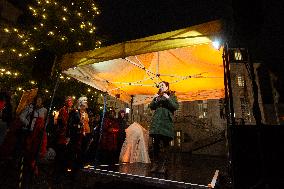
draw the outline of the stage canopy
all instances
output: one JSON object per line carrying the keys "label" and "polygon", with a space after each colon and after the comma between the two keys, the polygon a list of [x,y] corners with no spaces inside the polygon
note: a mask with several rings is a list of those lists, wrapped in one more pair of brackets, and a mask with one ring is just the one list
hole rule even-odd
{"label": "stage canopy", "polygon": [[202,24],[174,31],[104,47],[89,51],[72,53],[64,56],[60,64],[61,68],[65,74],[91,86],[129,103],[133,100],[133,104],[139,104],[148,103],[158,90],[156,86],[160,81],[166,81],[170,83],[170,89],[176,92],[179,101],[188,101],[224,98],[224,80],[222,56],[222,49],[217,49],[213,47],[213,41],[221,38],[221,33],[222,25],[220,21],[213,21]]}

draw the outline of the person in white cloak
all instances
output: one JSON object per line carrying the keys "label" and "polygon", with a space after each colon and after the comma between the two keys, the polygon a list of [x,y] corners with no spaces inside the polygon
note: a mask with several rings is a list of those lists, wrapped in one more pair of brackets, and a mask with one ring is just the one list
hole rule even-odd
{"label": "person in white cloak", "polygon": [[134,163],[136,162],[147,163],[151,163],[149,156],[148,149],[148,145],[149,135],[148,131],[139,124],[135,122],[129,126],[125,131],[126,131],[126,138],[123,144],[120,154],[119,158],[120,162]]}

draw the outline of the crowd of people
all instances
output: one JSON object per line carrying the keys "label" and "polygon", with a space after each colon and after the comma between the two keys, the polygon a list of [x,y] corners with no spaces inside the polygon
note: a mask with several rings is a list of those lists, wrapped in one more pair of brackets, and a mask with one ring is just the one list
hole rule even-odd
{"label": "crowd of people", "polygon": [[135,122],[128,127],[125,110],[120,110],[117,117],[115,110],[111,109],[104,114],[104,116],[91,110],[88,106],[87,97],[82,96],[74,103],[72,97],[68,96],[64,101],[56,119],[50,119],[47,110],[44,106],[45,99],[39,94],[34,98],[33,102],[27,105],[17,116],[13,117],[11,111],[11,106],[9,96],[5,95],[0,100],[1,115],[0,120],[1,128],[0,157],[15,159],[19,163],[24,163],[25,178],[28,183],[32,175],[38,175],[38,161],[42,158],[46,157],[47,149],[54,149],[55,153],[54,166],[54,177],[55,181],[59,181],[69,172],[72,178],[76,179],[80,169],[87,163],[114,164],[122,161],[150,163],[148,152],[148,136],[152,137],[153,147],[152,167],[151,172],[156,172],[165,173],[168,159],[169,145],[170,141],[174,138],[173,119],[173,112],[178,109],[178,103],[174,92],[169,90],[169,83],[165,82],[159,84],[159,91],[154,97],[149,106],[154,112],[149,132],[139,124]]}
{"label": "crowd of people", "polygon": [[13,159],[19,164],[24,161],[25,180],[27,183],[31,176],[38,174],[37,162],[41,159],[46,157],[48,149],[54,149],[55,153],[54,166],[54,177],[55,181],[59,181],[67,172],[71,172],[72,178],[76,178],[78,172],[85,164],[97,162],[102,163],[118,163],[119,159],[120,150],[126,136],[125,131],[127,124],[125,110],[120,110],[117,118],[115,110],[111,110],[105,113],[103,124],[101,119],[102,115],[91,111],[88,107],[87,97],[81,97],[74,103],[72,97],[67,97],[59,111],[56,121],[48,117],[48,112],[44,105],[45,100],[42,95],[37,95],[32,103],[28,104],[18,115],[13,117],[8,95],[1,95],[0,103],[1,109],[1,125],[0,158]]}

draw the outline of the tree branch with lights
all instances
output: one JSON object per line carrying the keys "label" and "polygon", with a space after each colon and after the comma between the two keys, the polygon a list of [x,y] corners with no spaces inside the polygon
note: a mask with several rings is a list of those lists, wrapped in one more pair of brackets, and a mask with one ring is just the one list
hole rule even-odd
{"label": "tree branch with lights", "polygon": [[[38,55],[40,51],[47,51],[54,54],[59,59],[63,54],[99,48],[104,40],[101,36],[97,35],[96,22],[100,14],[100,10],[95,2],[91,0],[82,0],[78,1],[62,0],[58,1],[50,0],[33,0],[26,8],[17,25],[2,24],[0,27],[0,35],[5,37],[4,43],[0,44],[0,53],[1,69],[0,76],[1,81],[6,82],[5,86],[11,85],[12,88],[19,91],[35,87],[39,82],[37,79],[32,77],[33,69],[35,61],[42,61],[43,59]],[[45,90],[51,91],[53,82],[52,81],[41,87]],[[87,90],[87,86],[80,85],[81,91],[72,92],[72,94],[77,95]],[[64,83],[66,90],[70,87],[66,84],[70,81],[75,89],[73,80],[60,80]]]}

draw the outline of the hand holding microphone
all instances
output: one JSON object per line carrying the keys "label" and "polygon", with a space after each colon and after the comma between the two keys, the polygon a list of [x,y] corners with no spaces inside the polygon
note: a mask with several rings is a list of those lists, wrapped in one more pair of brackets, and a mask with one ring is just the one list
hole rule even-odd
{"label": "hand holding microphone", "polygon": [[167,100],[169,97],[170,96],[166,93],[164,93],[163,95]]}

